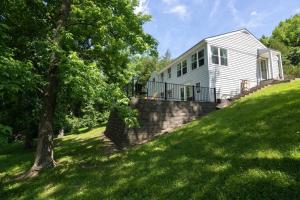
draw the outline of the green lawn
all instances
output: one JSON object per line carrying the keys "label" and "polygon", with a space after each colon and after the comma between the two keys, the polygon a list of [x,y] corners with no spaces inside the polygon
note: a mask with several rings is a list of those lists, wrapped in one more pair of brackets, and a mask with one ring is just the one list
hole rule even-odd
{"label": "green lawn", "polygon": [[18,145],[2,148],[0,155],[0,199],[155,199],[282,199],[300,199],[300,81],[290,83],[277,85],[262,90],[237,102],[224,110],[220,110],[147,144],[136,147],[130,150],[108,156],[103,154],[104,148],[99,138],[104,129],[98,128],[86,133],[70,135],[56,141],[56,157],[60,164],[57,168],[42,172],[39,176],[26,181],[8,182],[10,178],[30,167],[33,157],[33,153],[22,149]]}

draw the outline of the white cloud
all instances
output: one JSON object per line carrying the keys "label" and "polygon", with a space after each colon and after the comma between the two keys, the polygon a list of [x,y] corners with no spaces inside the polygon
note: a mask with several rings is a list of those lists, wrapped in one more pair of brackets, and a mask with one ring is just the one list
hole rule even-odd
{"label": "white cloud", "polygon": [[177,3],[177,1],[175,0],[161,0],[166,4],[171,5]]}
{"label": "white cloud", "polygon": [[167,5],[166,6],[164,9],[164,13],[169,13],[174,14],[179,17],[179,18],[183,20],[187,18],[185,17],[188,17],[188,12],[187,6],[181,3],[180,4],[178,0],[162,0],[163,3]]}
{"label": "white cloud", "polygon": [[213,7],[210,13],[209,17],[212,18],[217,12],[220,5],[220,0],[214,0]]}
{"label": "white cloud", "polygon": [[140,0],[139,3],[139,4],[135,9],[135,13],[138,14],[138,13],[149,14],[150,10],[148,4],[149,6],[149,1],[151,0]]}
{"label": "white cloud", "polygon": [[298,9],[297,7],[294,11],[295,14],[300,14],[300,6]]}
{"label": "white cloud", "polygon": [[256,16],[257,14],[257,12],[255,11],[253,11],[249,14],[252,16]]}
{"label": "white cloud", "polygon": [[180,18],[184,18],[187,17],[187,9],[185,5],[179,4],[181,5],[177,5],[171,8],[166,12],[169,13],[173,13],[180,17]]}
{"label": "white cloud", "polygon": [[231,14],[233,17],[234,21],[240,29],[240,27],[242,27],[249,28],[249,29],[258,27],[263,25],[263,20],[271,13],[260,13],[256,11],[252,11],[250,14],[250,19],[247,15],[247,17],[243,17],[236,8],[235,6],[235,2],[234,0],[230,0],[227,5]]}

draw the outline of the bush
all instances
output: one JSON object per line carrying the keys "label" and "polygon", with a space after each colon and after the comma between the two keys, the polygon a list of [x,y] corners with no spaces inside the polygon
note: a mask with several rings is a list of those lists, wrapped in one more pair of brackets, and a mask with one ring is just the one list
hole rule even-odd
{"label": "bush", "polygon": [[284,69],[285,79],[289,79],[300,78],[300,65],[296,66],[292,65],[287,65],[283,67],[285,68]]}
{"label": "bush", "polygon": [[8,142],[8,139],[12,133],[12,129],[11,127],[0,124],[0,145],[5,144]]}

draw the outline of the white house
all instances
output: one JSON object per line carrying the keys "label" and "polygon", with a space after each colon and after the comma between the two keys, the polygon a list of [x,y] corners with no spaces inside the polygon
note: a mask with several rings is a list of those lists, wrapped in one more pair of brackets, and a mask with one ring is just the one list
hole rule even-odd
{"label": "white house", "polygon": [[[257,39],[251,32],[246,29],[242,29],[211,37],[205,38],[178,57],[169,65],[160,71],[152,73],[149,82],[155,81],[156,85],[160,82],[177,84],[196,87],[196,94],[201,92],[200,88],[215,88],[216,93],[215,96],[218,99],[225,99],[239,94],[242,90],[251,88],[257,85],[262,81],[270,79],[280,80],[284,78],[282,65],[281,52],[268,48]],[[169,97],[173,97],[175,91],[177,92],[181,99],[187,99],[192,95],[193,91],[188,87],[180,86],[179,91],[168,89],[159,89],[147,86],[149,95],[152,97],[157,90],[161,90],[159,95],[163,95],[166,91]],[[208,94],[210,101],[213,101],[212,94]]]}

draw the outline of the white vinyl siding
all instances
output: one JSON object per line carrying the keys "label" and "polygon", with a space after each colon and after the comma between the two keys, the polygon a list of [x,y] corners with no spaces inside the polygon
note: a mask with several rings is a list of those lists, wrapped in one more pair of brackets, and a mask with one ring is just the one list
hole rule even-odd
{"label": "white vinyl siding", "polygon": [[[201,87],[208,87],[209,85],[208,69],[207,64],[207,46],[208,45],[204,44],[201,46],[193,49],[192,48],[190,52],[180,59],[179,59],[172,65],[167,69],[165,69],[166,74],[168,74],[168,69],[171,69],[171,78],[165,78],[165,82],[178,84],[189,85],[196,85],[197,82],[201,82]],[[198,63],[198,59],[197,55],[199,51],[201,51],[204,50],[204,65],[201,67],[197,67]],[[196,68],[192,70],[192,55],[193,55],[197,56],[195,58]],[[183,74],[185,64],[186,62],[187,69],[186,67],[187,73]],[[169,75],[166,76],[169,77]]]}
{"label": "white vinyl siding", "polygon": [[[250,88],[256,86],[261,77],[259,63],[260,56],[257,55],[261,50],[263,54],[262,57],[268,58],[268,67],[272,62],[272,68],[268,69],[268,77],[277,79],[279,75],[278,58],[279,52],[271,50],[271,58],[269,59],[266,47],[253,36],[245,31],[237,31],[232,33],[220,36],[208,38],[193,47],[179,57],[175,59],[174,63],[169,68],[171,69],[169,77],[169,70],[165,69],[164,70],[169,78],[164,79],[169,83],[189,85],[195,85],[197,90],[199,87],[200,82],[202,87],[216,88],[217,98],[224,99],[239,94],[241,90],[241,82],[244,80]],[[187,92],[183,89],[182,93],[186,96]],[[156,76],[159,81],[159,72]],[[185,65],[187,74],[184,74],[185,70]],[[202,49],[205,57],[202,56]],[[180,97],[180,91],[178,95]]]}
{"label": "white vinyl siding", "polygon": [[[217,97],[221,99],[230,97],[240,93],[241,80],[249,80],[250,87],[254,87],[257,83],[258,76],[257,53],[258,49],[266,48],[262,44],[251,35],[246,33],[240,32],[236,32],[238,33],[227,36],[222,37],[215,39],[212,38],[209,42],[209,51],[211,55],[209,55],[209,67],[208,65],[210,80],[210,87],[212,88],[216,87]],[[225,56],[219,55],[224,58],[221,64],[222,59],[220,60],[219,64],[215,64],[212,57],[212,52],[214,47],[225,49],[227,50],[227,66],[222,66],[220,64],[226,65],[226,61]]]}

